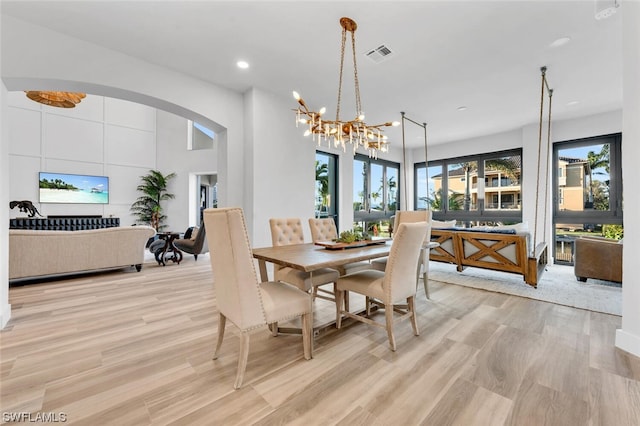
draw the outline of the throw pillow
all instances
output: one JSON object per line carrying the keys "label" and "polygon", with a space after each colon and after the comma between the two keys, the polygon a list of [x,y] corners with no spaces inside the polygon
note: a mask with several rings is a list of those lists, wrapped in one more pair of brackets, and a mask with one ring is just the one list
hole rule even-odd
{"label": "throw pillow", "polygon": [[192,231],[190,239],[193,241],[195,241],[196,240],[199,229],[198,227],[194,227]]}
{"label": "throw pillow", "polygon": [[435,220],[435,219],[431,221],[431,225],[432,229],[437,229],[452,228],[456,226],[456,220],[443,221]]}

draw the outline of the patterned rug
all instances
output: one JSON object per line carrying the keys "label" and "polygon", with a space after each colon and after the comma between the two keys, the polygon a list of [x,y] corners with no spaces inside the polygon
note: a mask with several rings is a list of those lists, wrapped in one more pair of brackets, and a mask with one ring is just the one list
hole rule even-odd
{"label": "patterned rug", "polygon": [[622,290],[620,284],[605,281],[588,279],[586,283],[578,282],[571,266],[555,265],[548,266],[536,288],[527,285],[520,275],[506,273],[470,267],[465,269],[462,273],[457,272],[455,265],[436,262],[429,262],[429,280],[437,281],[491,291],[535,299],[592,311],[621,316],[622,308]]}

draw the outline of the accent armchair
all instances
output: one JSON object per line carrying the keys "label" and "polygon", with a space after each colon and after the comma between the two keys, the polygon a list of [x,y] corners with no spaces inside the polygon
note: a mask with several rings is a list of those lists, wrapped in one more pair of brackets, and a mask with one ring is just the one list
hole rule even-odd
{"label": "accent armchair", "polygon": [[582,282],[586,282],[588,278],[597,279],[622,283],[622,260],[623,244],[619,241],[610,239],[593,237],[580,237],[575,240],[574,268],[576,278]]}
{"label": "accent armchair", "polygon": [[200,228],[196,227],[191,228],[191,233],[185,231],[185,237],[181,239],[176,239],[174,242],[174,246],[180,250],[194,255],[196,261],[199,254],[209,253],[209,250],[206,235],[205,225],[203,223]]}
{"label": "accent armchair", "polygon": [[301,317],[304,357],[309,360],[312,356],[312,306],[310,297],[307,293],[289,285],[277,282],[259,282],[256,273],[242,208],[217,208],[204,210],[204,222],[210,231],[207,237],[209,245],[212,249],[211,264],[214,275],[214,284],[219,314],[217,342],[213,359],[217,359],[221,348],[227,318],[240,329],[240,346],[238,367],[234,386],[235,390],[241,387],[248,358],[250,332],[262,326]]}

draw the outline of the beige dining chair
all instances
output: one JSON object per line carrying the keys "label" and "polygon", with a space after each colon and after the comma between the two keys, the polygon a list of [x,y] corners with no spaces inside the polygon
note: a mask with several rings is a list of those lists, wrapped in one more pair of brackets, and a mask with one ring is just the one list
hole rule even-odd
{"label": "beige dining chair", "polygon": [[[414,304],[416,291],[414,270],[415,272],[419,259],[419,254],[429,225],[424,221],[414,223],[401,223],[398,228],[392,244],[385,272],[372,269],[353,273],[340,278],[336,286],[336,327],[341,329],[342,317],[344,316],[379,327],[386,328],[390,347],[392,351],[396,351],[396,344],[393,332],[394,321],[410,318],[415,336],[419,335],[418,327]],[[343,308],[342,302],[345,292],[354,292],[364,295],[366,299],[366,310],[367,316],[356,315]],[[371,312],[370,307],[371,303],[385,310],[385,324],[370,319]],[[394,318],[394,312],[398,312],[402,316]]]}
{"label": "beige dining chair", "polygon": [[[336,240],[339,236],[335,222],[333,218],[309,218],[309,225],[313,244],[314,243],[325,241],[331,241]],[[345,275],[349,273],[356,272],[359,270],[370,269],[371,267],[370,262],[364,261],[360,262],[356,262],[335,268],[340,272],[340,275]]]}
{"label": "beige dining chair", "polygon": [[210,257],[214,278],[214,284],[219,314],[217,343],[213,358],[217,359],[221,348],[227,319],[241,330],[238,368],[234,386],[235,390],[241,387],[248,359],[250,331],[262,326],[301,317],[304,357],[309,360],[312,356],[312,307],[309,295],[295,287],[278,282],[259,282],[256,273],[242,208],[217,208],[204,210],[204,221],[206,225],[208,242],[211,253]]}
{"label": "beige dining chair", "polygon": [[[430,242],[431,236],[431,229],[432,213],[430,210],[422,211],[397,211],[395,217],[393,229],[396,231],[401,223],[427,222],[429,225],[424,240],[423,247],[419,255],[420,259],[416,271],[416,288],[419,284],[419,280],[422,275],[424,289],[426,298],[429,299],[428,281],[429,251],[426,245]],[[384,272],[386,268],[388,258],[375,259],[371,263],[373,268]]]}
{"label": "beige dining chair", "polygon": [[[274,265],[274,272],[275,280],[291,284],[306,292],[313,290],[313,296],[327,300],[335,301],[335,283],[340,275],[337,270],[329,268],[323,268],[310,272],[306,272],[290,267],[278,265]],[[273,247],[305,243],[302,225],[300,218],[272,218],[269,220]],[[334,291],[321,291],[325,294],[318,293],[317,288],[327,284],[333,284]]]}

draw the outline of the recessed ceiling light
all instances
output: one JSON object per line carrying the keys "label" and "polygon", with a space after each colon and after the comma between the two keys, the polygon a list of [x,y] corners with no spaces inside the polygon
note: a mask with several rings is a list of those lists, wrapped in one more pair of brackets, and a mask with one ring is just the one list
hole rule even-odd
{"label": "recessed ceiling light", "polygon": [[249,68],[249,63],[243,60],[239,60],[237,63],[237,67],[241,69],[245,69]]}
{"label": "recessed ceiling light", "polygon": [[466,106],[461,106],[456,109],[459,111],[464,111],[468,109]]}
{"label": "recessed ceiling light", "polygon": [[556,48],[564,45],[568,43],[572,39],[569,37],[562,37],[555,40],[551,43],[550,43],[549,47],[554,48]]}
{"label": "recessed ceiling light", "polygon": [[567,106],[574,106],[580,103],[578,102],[580,101],[575,100],[573,101],[571,101],[567,103]]}

